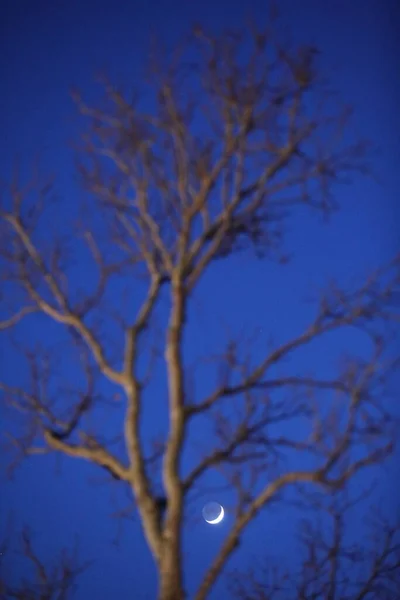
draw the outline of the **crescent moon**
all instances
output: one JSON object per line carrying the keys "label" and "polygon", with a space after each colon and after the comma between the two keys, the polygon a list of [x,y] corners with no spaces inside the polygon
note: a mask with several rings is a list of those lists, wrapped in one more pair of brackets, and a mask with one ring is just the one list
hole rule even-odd
{"label": "crescent moon", "polygon": [[206,522],[210,524],[217,524],[221,522],[224,517],[224,510],[222,506],[220,506],[221,510],[220,514],[213,520],[207,520],[206,518]]}

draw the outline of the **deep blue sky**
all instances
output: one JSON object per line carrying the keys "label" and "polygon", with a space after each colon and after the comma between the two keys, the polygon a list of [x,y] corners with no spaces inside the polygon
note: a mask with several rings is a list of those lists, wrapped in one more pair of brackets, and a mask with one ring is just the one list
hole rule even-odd
{"label": "deep blue sky", "polygon": [[[399,248],[400,128],[398,113],[399,102],[396,27],[399,23],[395,0],[305,1],[285,0],[278,3],[281,11],[280,26],[297,40],[318,44],[323,53],[322,62],[345,100],[356,106],[355,123],[359,131],[380,147],[374,165],[381,183],[360,180],[339,192],[343,209],[328,226],[318,226],[317,220],[293,220],[289,234],[288,249],[295,252],[295,260],[285,269],[246,256],[214,269],[202,285],[193,311],[190,356],[222,344],[224,333],[220,322],[237,327],[259,327],[262,332],[283,338],[297,332],[310,315],[310,308],[301,301],[332,275],[352,284],[370,268],[387,260]],[[147,56],[150,33],[160,33],[172,46],[194,21],[209,26],[217,33],[224,26],[238,26],[248,14],[261,22],[265,17],[265,1],[212,2],[101,0],[37,1],[4,1],[1,10],[0,121],[0,177],[8,180],[15,154],[26,164],[39,150],[43,167],[57,173],[57,187],[73,206],[77,199],[69,142],[78,129],[69,90],[72,85],[94,98],[93,74],[104,67],[115,82],[137,81],[142,62]],[[6,483],[2,468],[1,519],[13,509],[15,527],[28,522],[37,534],[38,548],[47,558],[79,534],[82,555],[96,559],[95,565],[84,577],[75,598],[111,598],[154,597],[154,570],[137,522],[121,521],[122,533],[118,549],[111,544],[119,523],[108,516],[120,506],[120,498],[114,498],[113,487],[89,483],[98,476],[88,465],[65,460],[58,475],[51,458],[36,458],[24,464],[16,473],[13,481]],[[217,545],[224,533],[196,524],[191,532],[187,558],[188,590],[198,581],[202,570],[211,558],[210,549]],[[261,517],[246,538],[245,558],[261,552],[271,535],[275,539],[283,521]],[[400,475],[393,462],[381,478],[381,493],[393,510],[395,490],[390,478]],[[3,346],[1,371],[11,378],[24,378],[13,352]],[[281,551],[290,547],[290,539],[282,535]],[[326,346],[323,352],[325,359],[334,354],[334,348]],[[34,326],[28,329],[31,343],[38,332]],[[223,290],[217,287],[223,276]]]}

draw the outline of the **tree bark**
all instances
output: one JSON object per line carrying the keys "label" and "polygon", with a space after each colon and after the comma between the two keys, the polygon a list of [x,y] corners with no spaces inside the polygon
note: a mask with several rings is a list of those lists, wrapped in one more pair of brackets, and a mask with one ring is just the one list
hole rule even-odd
{"label": "tree bark", "polygon": [[158,600],[184,600],[185,596],[183,588],[182,563],[181,549],[183,504],[183,489],[179,472],[179,466],[185,434],[184,397],[184,386],[182,344],[182,337],[185,318],[185,293],[179,280],[173,281],[172,298],[172,306],[168,331],[166,355],[168,374],[170,425],[170,430],[164,457],[162,472],[164,487],[167,499],[167,509],[164,522],[163,536],[163,545],[160,566],[160,588]]}
{"label": "tree bark", "polygon": [[172,543],[167,545],[163,554],[160,570],[160,582],[159,587],[158,600],[185,600],[185,595],[182,584],[181,561],[177,559],[177,548],[174,547],[177,542],[171,539]]}

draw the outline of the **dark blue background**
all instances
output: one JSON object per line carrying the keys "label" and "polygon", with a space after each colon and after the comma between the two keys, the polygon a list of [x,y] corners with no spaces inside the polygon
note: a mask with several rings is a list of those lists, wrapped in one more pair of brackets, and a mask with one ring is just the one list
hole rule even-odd
{"label": "dark blue background", "polygon": [[[278,3],[281,13],[280,27],[298,41],[316,43],[323,52],[322,63],[346,101],[356,106],[355,125],[361,133],[380,146],[373,166],[382,183],[359,180],[338,192],[343,209],[328,226],[319,224],[318,219],[298,217],[291,222],[287,247],[296,253],[292,262],[283,269],[265,261],[255,262],[246,255],[214,267],[200,287],[191,317],[187,349],[189,357],[222,347],[226,325],[235,329],[259,329],[261,339],[272,334],[281,340],[298,332],[312,315],[312,307],[302,301],[332,276],[352,285],[371,268],[389,259],[398,248],[400,169],[398,62],[395,25],[399,23],[395,0],[313,1],[284,0]],[[43,167],[57,173],[57,187],[73,208],[78,199],[69,142],[80,128],[69,93],[71,85],[81,89],[85,97],[96,98],[93,74],[104,67],[115,81],[140,83],[140,68],[148,53],[150,34],[160,34],[171,45],[197,21],[217,32],[223,27],[240,25],[249,13],[260,23],[266,18],[265,2],[186,2],[177,0],[154,2],[119,0],[31,2],[14,0],[3,3],[1,11],[1,118],[0,176],[9,180],[13,159],[17,153],[26,165],[39,150]],[[6,482],[5,468],[1,472],[1,520],[12,510],[15,527],[28,522],[36,534],[37,548],[48,560],[63,546],[68,546],[78,533],[82,557],[95,558],[94,567],[84,574],[76,598],[154,598],[155,572],[137,520],[115,520],[109,516],[124,505],[116,483],[109,486],[97,482],[103,478],[90,465],[77,461],[38,457],[25,462],[16,472],[12,482]],[[229,514],[219,528],[208,527],[198,520],[202,505],[193,503],[194,523],[186,537],[186,570],[188,591],[193,590],[229,526]],[[283,515],[262,515],[248,530],[241,556],[243,564],[272,544],[290,560],[293,545],[291,535],[292,514],[289,510]],[[396,505],[394,482],[400,472],[396,464],[399,454],[378,474],[380,483],[377,493],[390,513]],[[323,373],[344,339],[331,340],[317,353],[305,355],[296,365],[317,367]],[[11,383],[23,379],[22,367],[11,349],[3,344],[1,369]],[[161,428],[162,376],[152,387],[153,416],[145,433]],[[46,341],[47,329],[43,335],[33,323],[26,328],[29,343],[39,334]],[[229,505],[229,492],[216,499]],[[191,433],[201,440],[203,429]],[[118,546],[111,544],[118,532]],[[14,574],[22,567],[14,562]],[[360,483],[370,481],[367,474]],[[357,350],[357,339],[351,345]]]}

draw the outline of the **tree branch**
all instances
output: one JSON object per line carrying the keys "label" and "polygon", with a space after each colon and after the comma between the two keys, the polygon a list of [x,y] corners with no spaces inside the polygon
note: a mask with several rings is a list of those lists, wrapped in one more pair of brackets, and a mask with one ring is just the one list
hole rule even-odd
{"label": "tree branch", "polygon": [[44,440],[51,449],[61,452],[70,457],[84,459],[90,461],[99,466],[106,468],[117,478],[127,482],[131,482],[131,476],[130,469],[122,464],[116,457],[112,456],[110,452],[104,448],[97,442],[93,447],[89,447],[66,442],[55,433],[49,430],[44,430]]}

